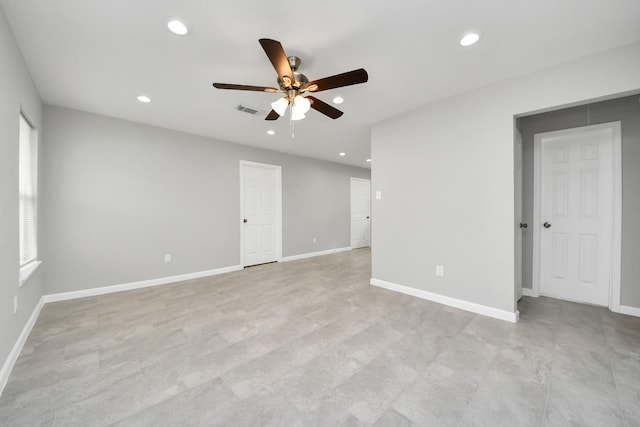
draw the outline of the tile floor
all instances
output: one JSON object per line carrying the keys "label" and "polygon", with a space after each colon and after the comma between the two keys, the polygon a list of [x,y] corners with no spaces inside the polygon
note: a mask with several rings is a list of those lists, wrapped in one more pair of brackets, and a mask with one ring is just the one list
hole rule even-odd
{"label": "tile floor", "polygon": [[520,302],[521,321],[515,325],[370,286],[370,251],[357,250],[328,256],[251,268],[244,271],[169,285],[46,305],[18,360],[0,400],[0,425],[5,426],[297,426],[640,426],[640,319],[612,313],[605,309],[544,298],[525,298]]}

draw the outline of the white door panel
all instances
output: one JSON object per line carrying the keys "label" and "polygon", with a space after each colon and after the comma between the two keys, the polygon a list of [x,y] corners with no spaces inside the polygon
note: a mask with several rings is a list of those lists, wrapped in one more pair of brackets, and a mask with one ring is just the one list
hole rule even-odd
{"label": "white door panel", "polygon": [[370,245],[370,181],[365,179],[351,178],[351,247],[354,248],[366,247]]}
{"label": "white door panel", "polygon": [[610,282],[611,261],[613,164],[613,140],[611,132],[606,129],[578,128],[543,136],[539,139],[541,152],[540,175],[540,224],[535,224],[540,230],[540,289],[543,294],[571,300],[601,305],[608,305]]}
{"label": "white door panel", "polygon": [[279,181],[280,168],[276,166],[241,162],[242,222],[243,247],[242,254],[242,266],[247,266],[276,261],[279,257],[278,249],[279,245]]}

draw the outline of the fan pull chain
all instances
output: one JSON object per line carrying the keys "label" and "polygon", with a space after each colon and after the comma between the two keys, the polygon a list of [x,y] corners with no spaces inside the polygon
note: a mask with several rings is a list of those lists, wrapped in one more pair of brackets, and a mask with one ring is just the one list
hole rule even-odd
{"label": "fan pull chain", "polygon": [[295,139],[295,123],[293,119],[292,118],[293,108],[290,108],[290,118],[291,136],[292,140]]}

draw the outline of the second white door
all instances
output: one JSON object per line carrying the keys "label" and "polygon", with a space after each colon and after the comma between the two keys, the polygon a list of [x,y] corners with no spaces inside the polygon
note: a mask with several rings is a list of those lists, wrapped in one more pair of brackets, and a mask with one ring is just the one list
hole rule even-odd
{"label": "second white door", "polygon": [[241,162],[241,206],[242,260],[243,266],[248,266],[277,261],[279,257],[280,227],[280,174],[281,170],[279,166],[270,165],[247,162]]}
{"label": "second white door", "polygon": [[365,179],[351,178],[351,248],[358,248],[370,246],[370,181]]}
{"label": "second white door", "polygon": [[613,166],[613,139],[616,126],[600,125],[535,135],[540,154],[540,197],[538,230],[540,238],[540,290],[542,294],[582,302],[607,306],[609,301],[612,248]]}

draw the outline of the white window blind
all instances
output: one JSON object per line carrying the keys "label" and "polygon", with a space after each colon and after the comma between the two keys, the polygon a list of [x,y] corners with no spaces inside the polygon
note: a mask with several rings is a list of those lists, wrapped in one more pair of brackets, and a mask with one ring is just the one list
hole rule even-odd
{"label": "white window blind", "polygon": [[20,265],[21,267],[37,259],[37,143],[34,130],[24,117],[20,114],[19,145],[19,215],[20,237]]}

